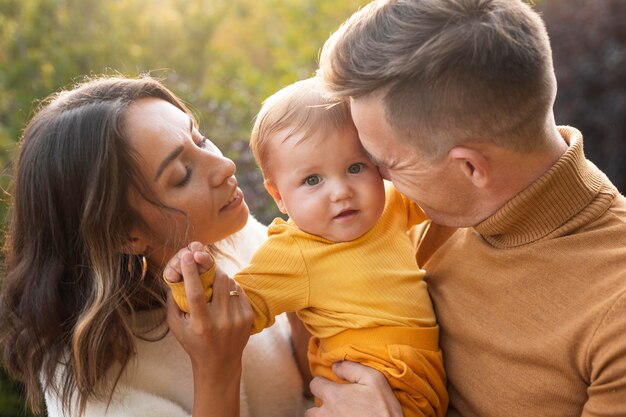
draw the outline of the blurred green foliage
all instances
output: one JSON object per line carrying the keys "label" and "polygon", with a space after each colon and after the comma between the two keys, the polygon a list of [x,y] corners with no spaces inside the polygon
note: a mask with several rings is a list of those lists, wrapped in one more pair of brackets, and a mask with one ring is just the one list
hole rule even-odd
{"label": "blurred green foliage", "polygon": [[[0,185],[4,191],[9,188],[11,163],[21,131],[42,98],[89,75],[108,74],[123,74],[131,76],[148,73],[161,79],[193,109],[204,133],[238,164],[238,178],[252,212],[265,223],[279,214],[263,188],[261,177],[248,150],[248,138],[253,118],[265,98],[281,87],[314,73],[320,48],[331,32],[366,0],[31,0],[0,0]],[[0,416],[25,416],[17,387],[0,371]],[[5,193],[0,215],[5,218],[7,198]]]}
{"label": "blurred green foliage", "polygon": [[[238,177],[253,213],[266,223],[279,213],[263,189],[261,177],[248,150],[247,141],[253,118],[265,98],[282,86],[314,74],[319,50],[326,38],[347,17],[367,0],[0,0],[0,186],[7,191],[10,180],[11,161],[22,129],[42,98],[89,75],[120,73],[131,76],[149,73],[161,79],[188,103],[198,117],[203,132],[238,164]],[[623,192],[626,187],[625,138],[626,86],[624,67],[626,56],[626,2],[622,0],[535,0],[542,10],[552,39],[559,90],[555,109],[558,123],[569,123],[582,129],[589,157],[605,170]],[[19,388],[0,371],[0,417],[27,416],[20,399]],[[6,201],[0,207],[0,225],[6,212]]]}
{"label": "blurred green foliage", "polygon": [[238,173],[252,211],[265,222],[278,214],[262,188],[262,182],[248,151],[247,142],[252,120],[263,99],[279,88],[296,80],[312,75],[316,67],[318,52],[326,38],[347,16],[367,1],[349,0],[111,0],[0,0],[0,165],[3,172],[2,187],[6,189],[10,164],[20,132],[41,98],[88,75],[121,73],[132,76],[147,72],[160,78],[193,108],[206,135],[214,140],[228,155],[239,163]]}

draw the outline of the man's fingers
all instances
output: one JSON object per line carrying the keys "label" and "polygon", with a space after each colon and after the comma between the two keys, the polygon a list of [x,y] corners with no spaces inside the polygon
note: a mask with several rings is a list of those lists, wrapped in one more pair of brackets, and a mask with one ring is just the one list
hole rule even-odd
{"label": "man's fingers", "polygon": [[[332,367],[333,371],[339,378],[351,383],[361,384],[371,386],[375,386],[379,384],[387,385],[387,382],[383,374],[376,370],[356,362],[347,361],[335,362]],[[329,400],[331,396],[337,393],[340,389],[346,385],[334,382],[322,377],[315,377],[310,384],[310,388],[313,395],[319,398],[324,402],[324,400]]]}
{"label": "man's fingers", "polygon": [[310,384],[310,389],[313,395],[318,398],[322,400],[322,402],[329,399],[329,395],[331,395],[335,390],[335,388],[338,384],[331,381],[323,377],[317,377],[313,378]]}
{"label": "man's fingers", "polygon": [[356,362],[348,361],[341,361],[333,364],[332,368],[334,373],[340,378],[349,382],[370,385],[386,382],[385,377],[379,371]]}
{"label": "man's fingers", "polygon": [[314,407],[307,410],[306,411],[304,415],[304,417],[323,417],[324,414],[322,409],[317,407]]}

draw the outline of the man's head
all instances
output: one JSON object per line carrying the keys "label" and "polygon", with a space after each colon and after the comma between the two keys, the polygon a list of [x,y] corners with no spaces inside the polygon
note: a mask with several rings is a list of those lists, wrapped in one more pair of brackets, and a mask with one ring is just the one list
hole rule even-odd
{"label": "man's head", "polygon": [[533,181],[558,159],[566,147],[556,129],[552,112],[556,89],[549,42],[543,22],[531,8],[520,0],[379,0],[371,3],[353,15],[325,44],[321,54],[319,74],[332,96],[350,100],[352,117],[363,145],[379,166],[382,174],[403,193],[419,204],[433,221],[452,226],[472,226],[485,219]]}
{"label": "man's head", "polygon": [[546,127],[550,120],[556,89],[548,37],[542,20],[528,5],[519,0],[383,0],[370,3],[352,16],[325,44],[321,56],[319,73],[334,96],[349,97],[355,100],[376,94],[382,99],[385,117],[399,139],[419,148],[423,156],[434,161],[446,154],[453,146],[471,141],[492,143],[520,151],[529,151],[541,146]]}

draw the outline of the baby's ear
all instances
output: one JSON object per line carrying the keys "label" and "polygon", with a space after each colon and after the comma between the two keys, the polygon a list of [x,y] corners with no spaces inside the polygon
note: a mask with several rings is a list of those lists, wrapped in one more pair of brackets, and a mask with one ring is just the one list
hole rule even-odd
{"label": "baby's ear", "polygon": [[281,195],[278,189],[273,181],[269,179],[264,179],[264,185],[269,194],[271,195],[279,209],[283,214],[288,214],[285,206]]}

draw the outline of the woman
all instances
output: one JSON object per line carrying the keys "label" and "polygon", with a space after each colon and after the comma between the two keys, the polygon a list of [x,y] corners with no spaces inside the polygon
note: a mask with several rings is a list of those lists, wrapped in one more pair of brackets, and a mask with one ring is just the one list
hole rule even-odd
{"label": "woman", "polygon": [[[196,122],[184,104],[160,83],[152,79],[100,78],[49,98],[25,128],[15,169],[10,222],[6,239],[6,272],[0,300],[0,334],[4,366],[26,385],[28,403],[36,409],[45,395],[48,415],[123,416],[182,416],[195,415],[290,416],[303,414],[302,383],[284,322],[252,338],[241,358],[249,334],[250,312],[244,297],[231,296],[238,287],[224,276],[215,282],[214,303],[193,305],[190,316],[180,313],[170,299],[168,309],[161,273],[168,260],[190,240],[210,244],[220,267],[231,275],[246,262],[265,235],[264,228],[251,218],[234,176],[235,165],[197,130]],[[194,267],[185,271],[190,293],[195,290]]]}

